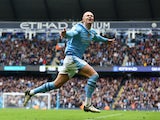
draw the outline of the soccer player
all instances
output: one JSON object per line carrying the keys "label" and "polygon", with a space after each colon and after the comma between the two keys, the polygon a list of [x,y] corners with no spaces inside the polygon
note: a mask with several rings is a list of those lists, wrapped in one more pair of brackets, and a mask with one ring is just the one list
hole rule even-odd
{"label": "soccer player", "polygon": [[38,93],[42,92],[46,92],[54,89],[58,89],[59,88],[76,74],[78,74],[88,78],[87,84],[85,88],[86,96],[86,98],[84,104],[84,111],[89,112],[94,112],[98,113],[101,111],[100,110],[94,107],[91,102],[92,94],[93,93],[96,86],[96,83],[99,77],[98,73],[86,62],[83,60],[82,59],[83,54],[89,45],[92,40],[97,41],[109,42],[111,43],[115,41],[115,39],[109,39],[101,36],[97,34],[93,28],[91,28],[92,25],[94,21],[94,16],[92,12],[88,11],[83,14],[82,21],[73,26],[71,30],[67,31],[65,29],[60,32],[61,37],[63,38],[67,38],[67,42],[65,50],[65,57],[63,65],[63,69],[59,71],[59,73],[56,79],[52,82],[48,82],[43,84],[43,85],[31,90],[26,90],[25,95],[24,107],[26,105],[32,96]]}

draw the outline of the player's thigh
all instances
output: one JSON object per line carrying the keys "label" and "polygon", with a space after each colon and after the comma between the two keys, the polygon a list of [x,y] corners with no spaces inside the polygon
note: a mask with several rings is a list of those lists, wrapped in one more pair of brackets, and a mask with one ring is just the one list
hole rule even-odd
{"label": "player's thigh", "polygon": [[54,80],[54,84],[56,88],[59,88],[60,87],[69,80],[69,78],[68,74],[58,74],[57,78]]}
{"label": "player's thigh", "polygon": [[83,68],[79,70],[78,74],[84,76],[88,78],[92,76],[92,75],[99,74],[94,70],[93,66],[92,68],[89,64],[86,64]]}

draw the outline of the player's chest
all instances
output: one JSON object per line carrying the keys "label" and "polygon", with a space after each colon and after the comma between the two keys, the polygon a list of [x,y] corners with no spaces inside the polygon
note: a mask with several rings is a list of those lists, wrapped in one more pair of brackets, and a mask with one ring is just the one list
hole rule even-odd
{"label": "player's chest", "polygon": [[86,31],[82,31],[80,34],[81,40],[89,41],[93,39],[94,35],[92,32]]}

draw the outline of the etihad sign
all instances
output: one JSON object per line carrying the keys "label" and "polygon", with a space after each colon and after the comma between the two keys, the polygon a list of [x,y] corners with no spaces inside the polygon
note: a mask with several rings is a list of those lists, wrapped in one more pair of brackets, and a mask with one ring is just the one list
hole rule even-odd
{"label": "etihad sign", "polygon": [[[74,25],[78,22],[23,22],[20,24],[20,28],[23,29],[47,29],[45,30],[52,29],[62,29],[66,28],[67,29],[71,29],[73,25]],[[93,28],[96,29],[102,29],[100,30],[105,29],[109,29],[110,27],[110,22],[94,22],[93,24]]]}

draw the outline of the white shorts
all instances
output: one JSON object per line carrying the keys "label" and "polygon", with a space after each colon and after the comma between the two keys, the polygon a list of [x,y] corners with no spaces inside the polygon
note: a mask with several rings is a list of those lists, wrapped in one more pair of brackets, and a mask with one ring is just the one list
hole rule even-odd
{"label": "white shorts", "polygon": [[62,69],[58,72],[61,74],[68,74],[69,78],[72,78],[77,72],[78,74],[78,70],[84,67],[84,66],[88,63],[83,60],[75,56],[69,55],[67,55],[64,60],[63,63]]}

